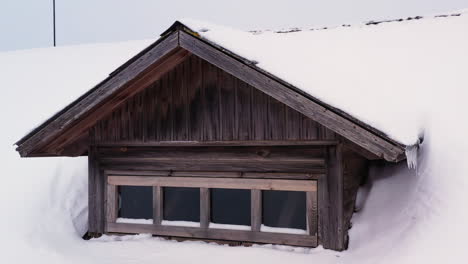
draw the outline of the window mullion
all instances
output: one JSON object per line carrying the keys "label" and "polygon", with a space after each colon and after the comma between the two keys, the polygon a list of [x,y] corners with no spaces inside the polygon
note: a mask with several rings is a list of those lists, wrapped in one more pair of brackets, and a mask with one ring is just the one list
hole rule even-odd
{"label": "window mullion", "polygon": [[153,189],[153,224],[156,225],[161,225],[163,217],[163,188],[160,186],[154,186]]}
{"label": "window mullion", "polygon": [[261,190],[252,189],[251,192],[251,230],[254,231],[260,231],[260,229],[262,221],[262,207]]}
{"label": "window mullion", "polygon": [[200,227],[203,228],[207,228],[209,227],[210,219],[211,219],[210,214],[210,189],[208,188],[200,188]]}

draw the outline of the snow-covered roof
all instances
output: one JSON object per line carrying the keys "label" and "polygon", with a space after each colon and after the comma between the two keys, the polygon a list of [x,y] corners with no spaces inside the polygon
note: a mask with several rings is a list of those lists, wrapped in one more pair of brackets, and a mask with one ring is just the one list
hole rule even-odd
{"label": "snow-covered roof", "polygon": [[[376,129],[373,133],[381,131],[394,140],[405,145],[411,145],[417,143],[424,127],[425,111],[437,105],[437,99],[426,95],[425,100],[419,100],[420,95],[442,90],[448,85],[462,89],[468,84],[465,72],[468,55],[466,51],[468,19],[464,11],[450,16],[436,16],[428,18],[417,17],[404,20],[370,22],[356,26],[343,25],[339,27],[323,29],[298,29],[275,31],[252,31],[248,32],[188,19],[181,20],[184,26],[197,37],[214,44],[218,48],[240,57],[251,65],[295,88],[299,89],[326,104]],[[96,72],[120,72],[122,67],[115,71],[108,61],[124,63],[131,53],[135,54],[136,47],[144,47],[141,42],[136,45],[127,43],[108,45],[114,47],[105,53],[111,56],[99,57],[93,56],[93,63],[88,62],[89,56],[78,52],[84,47],[64,48],[50,51],[53,60],[42,60],[22,64],[47,66],[57,58],[62,57],[49,73],[63,75],[80,73],[80,83],[97,83]],[[69,82],[60,87],[76,87],[80,91],[92,86],[79,86],[65,78],[58,78]],[[44,83],[50,83],[55,79],[48,76]],[[74,91],[66,89],[67,94],[80,95]],[[85,47],[92,55],[92,44]],[[100,49],[103,45],[97,45],[96,50]],[[81,66],[77,72],[75,65]],[[50,90],[57,90],[58,85]],[[63,101],[56,105],[64,105]]]}
{"label": "snow-covered roof", "polygon": [[437,108],[437,102],[420,100],[422,94],[429,93],[435,89],[440,90],[449,85],[463,89],[468,87],[468,76],[466,72],[468,64],[468,16],[464,12],[454,14],[428,17],[417,17],[379,22],[373,21],[354,26],[345,25],[333,28],[279,30],[253,31],[249,32],[189,19],[179,20],[185,25],[205,39],[251,61],[258,67],[274,75],[326,103],[333,106],[382,131],[395,140],[406,145],[415,144],[423,132],[424,124],[424,108],[428,103]]}

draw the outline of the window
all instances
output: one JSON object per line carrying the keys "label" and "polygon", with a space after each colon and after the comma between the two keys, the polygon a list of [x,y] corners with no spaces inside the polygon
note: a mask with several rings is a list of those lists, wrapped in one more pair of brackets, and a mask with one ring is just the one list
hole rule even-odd
{"label": "window", "polygon": [[119,186],[119,205],[120,203],[118,214],[119,218],[136,219],[153,219],[152,206],[152,187],[148,186]]}
{"label": "window", "polygon": [[200,205],[200,192],[199,188],[171,187],[164,187],[163,190],[163,213],[163,219],[171,221],[181,221],[200,222],[200,215],[199,211]]}
{"label": "window", "polygon": [[[306,230],[306,192],[290,191],[272,191],[266,190],[262,192],[262,203],[263,225],[270,227],[288,228]],[[269,230],[274,231],[274,228]]]}
{"label": "window", "polygon": [[[225,178],[188,176],[184,177],[170,176],[142,176],[138,177],[127,175],[108,175],[106,214],[106,232],[129,233],[151,233],[156,235],[173,236],[185,236],[199,238],[274,243],[282,241],[287,244],[309,246],[317,246],[317,230],[317,186],[314,180],[269,179],[261,178]],[[120,195],[120,202],[116,200],[117,191]],[[117,212],[118,202],[120,206]],[[150,219],[150,222],[143,219]],[[155,221],[152,220],[154,214]]]}
{"label": "window", "polygon": [[238,189],[230,189],[213,188],[211,191],[211,223],[237,225],[250,226],[251,217],[250,212],[251,214],[251,203],[250,190]]}

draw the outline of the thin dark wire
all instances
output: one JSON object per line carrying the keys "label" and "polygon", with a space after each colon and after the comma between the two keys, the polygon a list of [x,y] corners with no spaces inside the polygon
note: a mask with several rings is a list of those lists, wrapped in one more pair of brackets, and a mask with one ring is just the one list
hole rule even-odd
{"label": "thin dark wire", "polygon": [[55,10],[55,0],[53,0],[53,44],[55,48],[56,46],[56,25]]}

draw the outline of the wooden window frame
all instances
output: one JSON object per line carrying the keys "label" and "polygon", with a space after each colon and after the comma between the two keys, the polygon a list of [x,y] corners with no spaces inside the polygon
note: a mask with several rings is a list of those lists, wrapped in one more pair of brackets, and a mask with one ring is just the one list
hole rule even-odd
{"label": "wooden window frame", "polygon": [[[155,235],[177,237],[183,237],[263,243],[284,244],[298,246],[316,247],[318,243],[317,234],[318,220],[317,211],[317,180],[303,179],[262,178],[260,174],[258,178],[213,178],[214,172],[208,177],[199,176],[195,177],[187,177],[169,176],[159,173],[140,175],[127,172],[123,173],[116,171],[105,171],[106,178],[105,221],[105,233],[149,233]],[[267,232],[260,231],[262,220],[262,203],[261,190],[296,191],[306,192],[306,212],[307,234],[294,234]],[[241,189],[251,189],[251,231],[241,230],[209,228],[211,216],[210,207],[210,188]],[[191,227],[162,225],[163,215],[163,187],[183,187],[200,188],[200,227]],[[117,223],[118,209],[118,186],[153,186],[153,224]]]}

